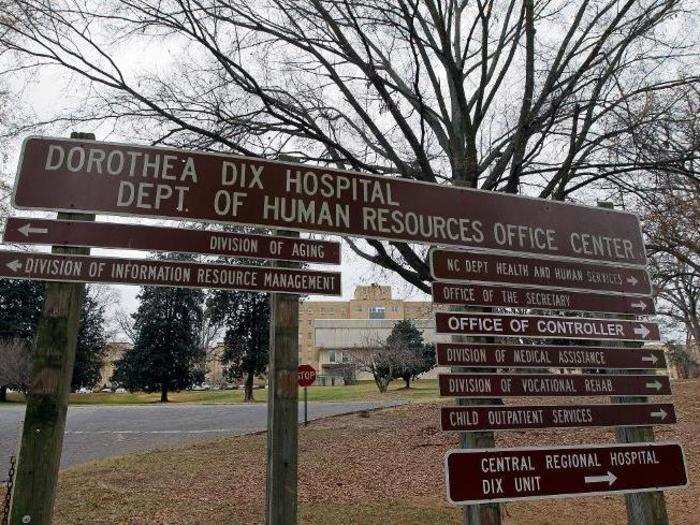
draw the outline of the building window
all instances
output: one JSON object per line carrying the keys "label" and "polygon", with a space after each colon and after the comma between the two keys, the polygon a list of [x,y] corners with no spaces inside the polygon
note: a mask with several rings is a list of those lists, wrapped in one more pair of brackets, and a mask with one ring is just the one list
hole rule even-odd
{"label": "building window", "polygon": [[369,310],[369,319],[385,319],[385,311],[386,311],[385,307],[382,307],[376,306],[374,307],[370,307]]}
{"label": "building window", "polygon": [[337,351],[333,350],[329,352],[329,362],[331,363],[335,363],[336,361],[336,352]]}

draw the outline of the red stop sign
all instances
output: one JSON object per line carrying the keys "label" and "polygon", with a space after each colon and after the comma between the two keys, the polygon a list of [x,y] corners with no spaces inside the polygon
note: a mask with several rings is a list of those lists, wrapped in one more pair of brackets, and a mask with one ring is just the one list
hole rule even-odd
{"label": "red stop sign", "polygon": [[310,365],[306,364],[298,365],[298,385],[301,387],[307,387],[313,384],[316,378],[316,372],[314,368]]}

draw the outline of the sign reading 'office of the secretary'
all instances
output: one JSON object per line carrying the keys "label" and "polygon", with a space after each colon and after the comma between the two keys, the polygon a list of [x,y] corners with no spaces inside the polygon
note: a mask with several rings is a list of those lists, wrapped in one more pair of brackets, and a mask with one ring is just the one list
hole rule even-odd
{"label": "sign reading 'office of the secretary'", "polygon": [[681,446],[673,443],[636,443],[609,445],[581,445],[562,447],[454,450],[447,453],[445,465],[449,500],[456,505],[593,494],[639,492],[686,486],[688,481]]}
{"label": "sign reading 'office of the secretary'", "polygon": [[22,279],[69,282],[90,282],[112,284],[240,290],[247,290],[304,294],[341,295],[341,277],[339,272],[312,271],[254,266],[214,264],[203,264],[190,262],[128,259],[118,258],[64,255],[7,251],[0,251],[0,277]]}
{"label": "sign reading 'office of the secretary'", "polygon": [[91,212],[108,214],[148,216],[235,223],[383,239],[492,249],[633,264],[646,264],[638,218],[629,213],[448,186],[354,173],[327,168],[314,168],[300,164],[171,149],[54,138],[30,137],[25,141],[16,183],[13,203],[17,208]]}

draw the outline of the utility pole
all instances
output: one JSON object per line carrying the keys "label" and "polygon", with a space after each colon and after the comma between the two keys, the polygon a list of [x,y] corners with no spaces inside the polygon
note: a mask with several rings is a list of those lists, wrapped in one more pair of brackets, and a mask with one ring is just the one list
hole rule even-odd
{"label": "utility pole", "polygon": [[[46,298],[32,347],[30,381],[23,429],[11,502],[10,525],[49,525],[52,519],[67,411],[81,312],[86,285],[55,282],[46,284]],[[70,248],[57,246],[52,248],[52,253],[89,255],[90,250],[86,248]],[[94,215],[82,214],[58,213],[58,219],[93,221]],[[72,133],[70,137],[88,141],[95,140],[94,134]]]}
{"label": "utility pole", "polygon": [[[271,293],[270,298],[270,329],[268,377],[267,475],[266,484],[266,506],[265,521],[266,525],[297,525],[298,449],[298,368],[299,296],[295,294]],[[275,266],[285,268],[300,268],[299,263],[277,262]],[[299,238],[299,233],[294,231],[277,230],[276,234]],[[298,161],[293,157],[280,154],[279,159],[285,161]]]}
{"label": "utility pole", "polygon": [[[624,494],[629,525],[665,525],[669,523],[664,494],[661,490],[657,492],[647,492]],[[616,441],[620,443],[655,442],[655,437],[653,427],[649,426],[640,426],[636,427],[615,427]],[[649,398],[644,396],[636,397],[612,397],[611,402],[624,404],[635,403],[649,403]],[[620,375],[630,375],[643,374],[648,371],[643,370],[628,369],[616,371]],[[597,206],[611,209],[615,207],[609,202],[600,202]],[[624,319],[634,319],[634,316],[619,316]],[[639,347],[638,343],[627,343],[633,347]]]}

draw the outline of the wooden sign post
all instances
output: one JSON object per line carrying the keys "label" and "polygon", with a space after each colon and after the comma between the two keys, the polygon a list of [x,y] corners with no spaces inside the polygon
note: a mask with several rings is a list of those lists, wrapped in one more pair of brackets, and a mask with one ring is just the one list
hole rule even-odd
{"label": "wooden sign post", "polygon": [[[24,423],[11,502],[10,525],[51,524],[62,448],[81,312],[86,286],[80,283],[47,282],[44,307],[38,323],[36,336],[32,346],[30,385],[27,399]],[[74,248],[54,247],[51,253],[89,255],[89,248]],[[59,219],[93,221],[94,215],[58,213]],[[73,133],[70,138],[91,141],[95,139],[93,134]]]}

